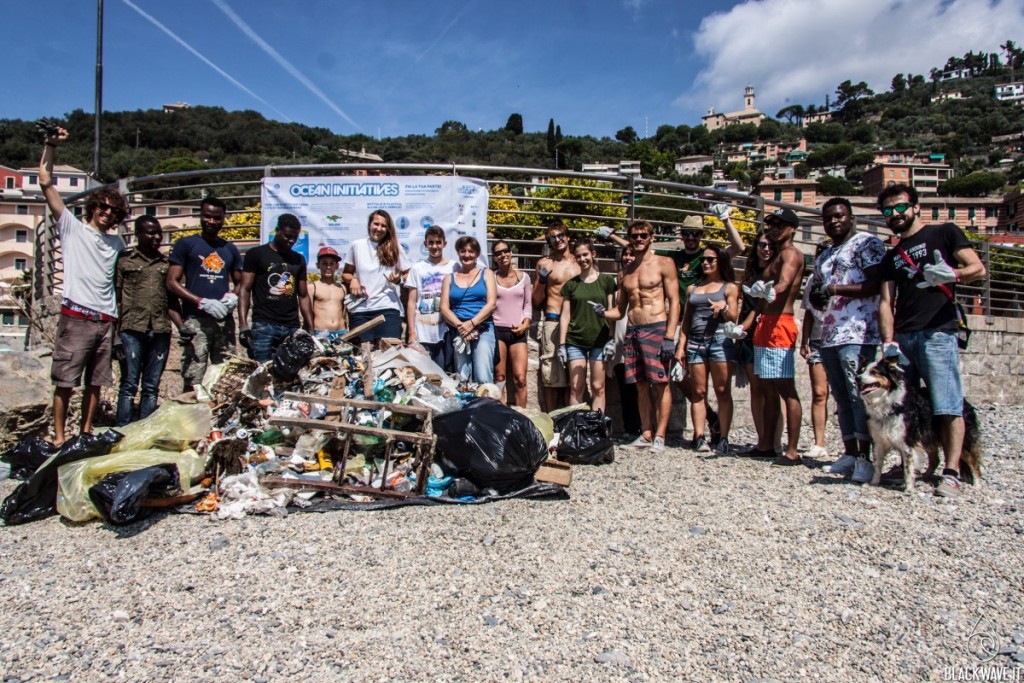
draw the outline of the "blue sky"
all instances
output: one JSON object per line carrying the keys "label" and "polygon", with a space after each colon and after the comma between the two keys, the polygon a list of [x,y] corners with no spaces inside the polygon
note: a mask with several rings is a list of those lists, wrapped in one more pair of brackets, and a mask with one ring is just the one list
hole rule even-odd
{"label": "blue sky", "polygon": [[[695,125],[710,106],[721,112],[741,109],[744,86],[755,85],[759,108],[772,116],[787,103],[820,104],[847,77],[885,91],[896,72],[922,73],[969,49],[995,51],[1007,37],[1024,43],[1024,0],[547,0],[442,2],[438,0],[105,0],[104,109],[112,110],[150,109],[175,101],[258,111],[269,118],[326,127],[337,133],[394,136],[431,133],[446,120],[458,120],[475,130],[501,128],[513,111],[522,114],[526,131],[543,131],[552,117],[567,135],[611,136],[626,125],[651,136],[662,123]],[[47,0],[41,3],[5,1],[3,13],[9,61],[0,109],[0,118],[54,117],[77,108],[93,111],[96,4],[87,0]]]}

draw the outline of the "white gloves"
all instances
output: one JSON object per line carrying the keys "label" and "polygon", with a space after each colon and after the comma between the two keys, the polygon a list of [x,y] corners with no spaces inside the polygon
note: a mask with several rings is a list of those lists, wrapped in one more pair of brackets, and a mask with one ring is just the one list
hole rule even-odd
{"label": "white gloves", "polygon": [[614,228],[607,226],[601,226],[593,230],[593,233],[595,237],[603,241],[607,241],[614,233]]}
{"label": "white gloves", "polygon": [[670,380],[676,382],[682,382],[685,377],[685,372],[683,366],[679,362],[673,363],[670,372]]}
{"label": "white gloves", "polygon": [[556,352],[556,356],[563,366],[567,365],[568,361],[567,348],[565,344],[561,344],[558,348]]}
{"label": "white gloves", "polygon": [[719,203],[708,206],[708,211],[717,216],[720,220],[724,221],[730,218],[731,212],[731,207],[727,204],[723,203]]}
{"label": "white gloves", "polygon": [[726,322],[721,326],[726,337],[734,341],[740,340],[746,337],[747,333],[740,324],[732,322]]}
{"label": "white gloves", "polygon": [[542,284],[546,283],[551,271],[547,267],[541,266],[538,270],[538,276],[539,280]]}
{"label": "white gloves", "polygon": [[771,304],[776,298],[773,281],[766,281],[758,280],[750,286],[743,285],[743,292],[753,298],[761,298]]}
{"label": "white gloves", "polygon": [[220,303],[224,304],[227,309],[229,315],[235,310],[238,304],[238,296],[234,294],[229,292],[224,295],[220,300]]}
{"label": "white gloves", "polygon": [[616,352],[616,342],[614,339],[610,339],[603,348],[603,356],[605,361],[608,362],[613,358]]}
{"label": "white gloves", "polygon": [[456,336],[453,342],[453,347],[456,352],[460,354],[467,354],[469,351],[469,346],[465,340],[460,336]]}
{"label": "white gloves", "polygon": [[956,272],[943,259],[940,251],[936,249],[933,253],[935,264],[925,264],[921,271],[925,281],[917,283],[917,288],[923,288],[957,282]]}
{"label": "white gloves", "polygon": [[592,301],[587,302],[591,305],[595,313],[599,318],[603,318],[607,312],[607,308],[602,304]]}
{"label": "white gloves", "polygon": [[221,301],[205,298],[199,301],[199,309],[217,320],[223,320],[231,313],[227,305]]}

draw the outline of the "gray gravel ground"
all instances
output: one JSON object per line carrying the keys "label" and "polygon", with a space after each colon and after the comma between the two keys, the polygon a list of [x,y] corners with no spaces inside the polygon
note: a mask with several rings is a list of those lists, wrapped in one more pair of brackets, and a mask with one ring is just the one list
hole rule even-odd
{"label": "gray gravel ground", "polygon": [[[123,530],[94,523],[75,527],[57,518],[0,530],[0,669],[3,680],[154,681],[629,680],[942,680],[996,652],[986,666],[1019,668],[1024,660],[1024,496],[1020,407],[984,407],[980,411],[987,445],[986,481],[954,502],[936,499],[924,483],[913,496],[894,490],[851,485],[813,468],[770,468],[766,462],[700,457],[681,447],[658,454],[620,450],[616,464],[598,468],[575,467],[569,502],[514,501],[473,508],[442,507],[249,518],[225,523],[191,515],[162,515]],[[15,483],[2,482],[0,493],[8,494]]]}

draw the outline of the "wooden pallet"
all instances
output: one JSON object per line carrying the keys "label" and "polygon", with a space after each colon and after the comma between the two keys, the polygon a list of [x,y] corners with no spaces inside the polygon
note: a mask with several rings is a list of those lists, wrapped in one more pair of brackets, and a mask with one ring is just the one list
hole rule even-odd
{"label": "wooden pallet", "polygon": [[[359,495],[373,495],[390,498],[424,494],[435,452],[436,438],[432,429],[432,412],[429,408],[356,399],[310,395],[286,391],[281,398],[286,400],[321,404],[327,406],[330,419],[320,420],[304,418],[282,418],[272,417],[268,422],[274,426],[286,426],[334,433],[340,435],[342,446],[340,457],[335,459],[334,479],[338,491]],[[363,435],[381,438],[385,441],[384,461],[380,487],[350,486],[342,483],[346,466],[351,456],[352,440],[355,435]],[[404,441],[413,445],[413,470],[416,476],[415,490],[408,494],[385,489],[387,476],[392,463],[394,444],[398,441]],[[355,424],[353,420],[356,412],[362,410],[382,411],[386,409],[394,414],[410,415],[422,420],[421,430],[416,432],[403,431],[383,428],[380,422],[374,427]]]}

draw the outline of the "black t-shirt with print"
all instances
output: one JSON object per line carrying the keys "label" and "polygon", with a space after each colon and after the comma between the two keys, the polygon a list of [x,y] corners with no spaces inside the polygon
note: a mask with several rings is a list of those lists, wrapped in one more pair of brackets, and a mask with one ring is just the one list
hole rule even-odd
{"label": "black t-shirt with print", "polygon": [[[927,225],[910,237],[901,239],[897,246],[888,250],[882,263],[881,276],[884,282],[893,281],[896,285],[896,297],[894,319],[895,332],[913,332],[925,330],[955,331],[957,327],[956,308],[948,296],[938,287],[919,288],[917,284],[924,281],[923,275],[911,268],[900,252],[901,248],[919,269],[928,264],[934,265],[934,251],[938,249],[944,262],[954,268],[959,266],[954,254],[961,249],[972,245],[959,227],[952,223],[936,225]],[[956,289],[955,282],[945,285],[955,298]]]}
{"label": "black t-shirt with print", "polygon": [[306,263],[302,255],[294,251],[280,253],[267,245],[261,245],[252,249],[245,254],[243,271],[255,275],[253,287],[252,320],[292,327],[299,327],[298,282],[307,280]]}

